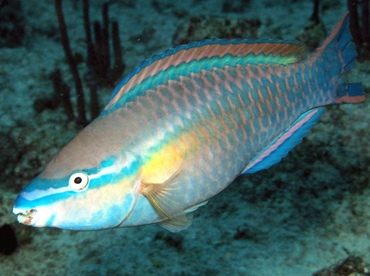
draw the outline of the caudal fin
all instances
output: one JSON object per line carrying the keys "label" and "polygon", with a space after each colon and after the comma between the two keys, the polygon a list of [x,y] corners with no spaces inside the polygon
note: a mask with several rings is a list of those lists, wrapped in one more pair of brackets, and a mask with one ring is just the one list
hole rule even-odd
{"label": "caudal fin", "polygon": [[336,95],[332,104],[349,103],[356,103],[363,102],[365,99],[364,90],[361,83],[349,83],[345,80],[339,77],[342,74],[352,69],[355,65],[357,56],[355,43],[354,43],[350,32],[349,23],[349,11],[342,18],[334,29],[319,48],[316,51],[325,62],[327,67],[326,73],[330,79],[335,79],[336,83],[333,84]]}
{"label": "caudal fin", "polygon": [[347,12],[338,23],[329,36],[325,40],[321,46],[321,47],[316,50],[320,51],[325,52],[331,49],[335,49],[338,51],[338,55],[342,63],[342,69],[341,74],[351,69],[355,66],[355,60],[357,56],[356,47],[353,41],[352,36],[350,32],[349,25],[349,12]]}

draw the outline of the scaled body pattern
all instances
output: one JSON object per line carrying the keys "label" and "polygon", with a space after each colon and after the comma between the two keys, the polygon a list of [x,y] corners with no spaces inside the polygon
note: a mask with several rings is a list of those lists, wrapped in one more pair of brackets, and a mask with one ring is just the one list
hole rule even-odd
{"label": "scaled body pattern", "polygon": [[346,103],[358,103],[366,100],[360,83],[349,83],[340,76],[355,65],[356,52],[349,30],[349,18],[347,13],[319,48],[309,56],[304,45],[294,42],[270,40],[209,40],[182,45],[155,56],[144,62],[120,82],[102,113],[56,155],[41,174],[23,189],[16,200],[13,211],[18,217],[18,222],[37,227],[49,226],[73,230],[89,230],[140,225],[155,223],[175,233],[190,226],[193,211],[224,189],[240,174],[251,173],[267,168],[280,161],[306,134],[319,118],[327,105]]}

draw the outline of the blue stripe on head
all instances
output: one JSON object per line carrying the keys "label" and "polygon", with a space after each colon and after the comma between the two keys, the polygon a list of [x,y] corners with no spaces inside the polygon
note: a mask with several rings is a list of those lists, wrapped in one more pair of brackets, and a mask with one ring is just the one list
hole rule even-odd
{"label": "blue stripe on head", "polygon": [[68,188],[68,178],[56,179],[46,179],[37,177],[28,184],[22,191],[16,200],[15,205],[17,207],[27,206],[27,208],[36,208],[39,206],[46,206],[52,204],[53,202],[63,200],[72,196],[76,193]]}
{"label": "blue stripe on head", "polygon": [[[73,190],[69,187],[69,177],[77,171],[73,171],[69,176],[58,179],[49,179],[37,177],[26,186],[19,195],[15,203],[17,207],[27,206],[27,208],[36,208],[40,206],[47,206],[55,202],[65,200],[69,198],[78,196],[81,192]],[[100,169],[96,168],[96,167],[83,170],[90,178],[87,189],[98,189],[105,185],[113,185],[121,182],[123,179],[131,177],[138,173],[140,169],[140,161],[136,159],[132,159],[129,163],[124,166],[119,172],[115,171],[115,164],[116,158],[111,157],[99,163],[101,164]]]}

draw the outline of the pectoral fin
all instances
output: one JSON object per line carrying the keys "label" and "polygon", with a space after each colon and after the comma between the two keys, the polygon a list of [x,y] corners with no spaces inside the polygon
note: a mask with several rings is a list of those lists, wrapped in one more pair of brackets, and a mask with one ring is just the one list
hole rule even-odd
{"label": "pectoral fin", "polygon": [[181,194],[179,179],[181,172],[177,170],[169,179],[162,183],[151,183],[145,182],[141,183],[140,192],[149,200],[152,205],[160,214],[169,219],[173,219],[183,213],[183,194]]}
{"label": "pectoral fin", "polygon": [[187,214],[183,214],[178,216],[174,218],[165,220],[158,223],[157,224],[162,227],[172,232],[179,232],[186,229],[191,225],[193,217],[193,214],[191,213]]}
{"label": "pectoral fin", "polygon": [[201,206],[205,205],[207,201],[192,206],[184,210],[184,194],[181,193],[179,177],[182,173],[180,171],[176,171],[168,180],[163,183],[147,183],[143,182],[141,185],[140,191],[149,201],[159,214],[166,218],[166,219],[158,223],[158,225],[172,232],[178,232],[187,228],[191,225],[193,216],[192,212]]}

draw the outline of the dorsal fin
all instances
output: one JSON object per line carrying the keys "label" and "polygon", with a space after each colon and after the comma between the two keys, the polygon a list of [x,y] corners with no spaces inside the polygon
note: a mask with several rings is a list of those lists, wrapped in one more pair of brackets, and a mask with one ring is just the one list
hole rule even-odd
{"label": "dorsal fin", "polygon": [[[144,93],[145,89],[136,89],[139,91],[133,91],[134,87],[153,77],[167,71],[172,70],[181,66],[182,72],[186,74],[193,73],[203,70],[208,70],[213,67],[233,66],[236,64],[279,64],[286,65],[297,62],[307,56],[307,50],[306,46],[298,42],[276,40],[256,39],[236,39],[232,40],[220,39],[211,39],[178,46],[175,48],[167,50],[160,54],[155,55],[151,58],[143,62],[118,84],[104,110],[106,111],[125,95],[130,92],[130,96],[120,104],[126,103],[127,99],[135,97],[139,95],[138,93]],[[168,80],[168,74],[164,78],[158,77],[155,81],[162,80],[160,81]],[[182,66],[187,64],[193,64],[185,68]],[[179,74],[171,74],[175,76]]]}

